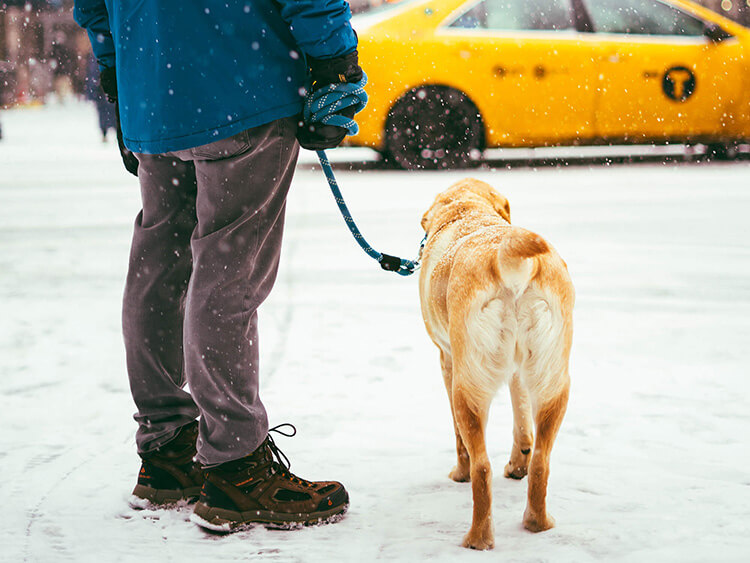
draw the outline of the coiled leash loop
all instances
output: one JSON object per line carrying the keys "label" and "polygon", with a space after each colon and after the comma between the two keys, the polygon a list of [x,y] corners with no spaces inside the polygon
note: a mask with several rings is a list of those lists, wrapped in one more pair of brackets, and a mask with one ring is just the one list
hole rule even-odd
{"label": "coiled leash loop", "polygon": [[341,110],[353,106],[355,109],[355,113],[361,111],[366,106],[368,99],[364,87],[367,82],[367,76],[363,71],[362,78],[359,82],[344,82],[329,84],[308,93],[306,97],[303,112],[303,119],[306,124],[319,124],[337,126],[346,129],[349,135],[355,135],[358,131],[358,126],[352,118],[336,113]]}
{"label": "coiled leash loop", "polygon": [[[354,105],[359,112],[367,104],[367,93],[363,90],[368,78],[363,74],[362,80],[356,83],[343,83],[331,84],[307,94],[303,114],[303,118],[306,124],[317,123],[345,128],[350,136],[358,133],[358,126],[353,119],[335,112]],[[395,272],[402,276],[409,276],[419,269],[420,260],[409,260],[375,251],[364,238],[353,219],[340,190],[331,165],[324,150],[317,150],[317,154],[338,207],[351,233],[364,252],[377,261],[384,270]],[[426,235],[420,246],[420,255],[426,241]]]}

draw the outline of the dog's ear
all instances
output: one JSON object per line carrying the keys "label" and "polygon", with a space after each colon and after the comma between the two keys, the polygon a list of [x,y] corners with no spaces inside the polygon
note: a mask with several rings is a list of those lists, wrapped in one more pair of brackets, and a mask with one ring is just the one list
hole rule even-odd
{"label": "dog's ear", "polygon": [[431,206],[424,214],[421,220],[421,226],[425,232],[426,233],[428,232],[431,220],[432,212],[434,206]]}
{"label": "dog's ear", "polygon": [[509,223],[511,222],[510,209],[509,201],[505,197],[498,193],[493,191],[493,206],[499,215]]}
{"label": "dog's ear", "polygon": [[421,226],[426,233],[428,233],[432,225],[435,216],[438,209],[444,205],[450,202],[450,198],[443,193],[437,195],[435,199],[424,214],[421,220]]}

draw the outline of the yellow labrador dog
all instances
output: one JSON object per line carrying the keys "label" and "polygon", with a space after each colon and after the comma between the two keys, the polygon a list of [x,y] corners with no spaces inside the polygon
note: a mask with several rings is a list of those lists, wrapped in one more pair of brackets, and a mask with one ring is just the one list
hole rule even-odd
{"label": "yellow labrador dog", "polygon": [[511,225],[509,202],[486,183],[473,179],[464,179],[440,194],[421,220],[428,237],[423,250],[420,278],[421,309],[428,334],[439,349],[442,372],[454,418],[458,463],[449,476],[456,481],[472,481],[474,519],[462,545],[479,550],[495,547],[491,510],[491,469],[485,442],[485,429],[491,400],[503,382],[509,383],[514,416],[513,447],[504,475],[518,480],[529,474],[528,497],[523,523],[529,531],[540,532],[555,526],[545,507],[551,449],[565,412],[569,393],[569,356],[571,347],[574,289],[564,261],[546,241],[534,233]]}

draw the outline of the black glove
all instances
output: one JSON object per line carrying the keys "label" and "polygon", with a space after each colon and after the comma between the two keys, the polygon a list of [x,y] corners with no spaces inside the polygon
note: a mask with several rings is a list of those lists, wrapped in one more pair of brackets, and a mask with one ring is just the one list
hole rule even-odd
{"label": "black glove", "polygon": [[100,73],[100,85],[109,102],[115,104],[116,126],[116,133],[119,149],[123,163],[127,171],[136,176],[138,175],[138,161],[134,154],[124,145],[119,112],[117,83],[116,78],[116,71],[114,67],[106,67]]}
{"label": "black glove", "polygon": [[100,86],[110,103],[117,103],[118,93],[116,78],[116,71],[115,67],[106,67],[100,71]]}
{"label": "black glove", "polygon": [[[363,76],[362,70],[358,63],[358,54],[356,50],[346,55],[330,59],[319,59],[309,58],[310,71],[313,81],[312,87],[314,91],[330,84],[359,82]],[[306,149],[317,150],[333,148],[339,145],[347,134],[347,130],[341,127],[330,125],[303,123],[298,130],[297,137],[301,146]],[[349,106],[336,113],[352,118],[356,112],[355,106]]]}
{"label": "black glove", "polygon": [[127,171],[136,177],[138,176],[139,162],[137,158],[132,151],[129,150],[125,145],[123,139],[123,135],[120,122],[119,105],[116,101],[115,103],[116,125],[116,135],[121,156],[122,161]]}

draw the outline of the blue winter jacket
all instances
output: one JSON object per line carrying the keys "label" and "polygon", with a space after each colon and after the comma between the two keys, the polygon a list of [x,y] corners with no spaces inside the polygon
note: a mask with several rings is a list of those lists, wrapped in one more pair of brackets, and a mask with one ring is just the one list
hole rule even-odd
{"label": "blue winter jacket", "polygon": [[176,2],[161,0],[75,0],[74,18],[87,31],[96,57],[102,67],[116,66],[119,104],[125,145],[132,151],[152,154],[190,148],[228,137],[248,128],[300,113],[303,101],[302,92],[307,80],[306,56],[325,59],[343,55],[355,49],[357,41],[349,22],[351,15],[348,4],[343,0],[183,0]]}

